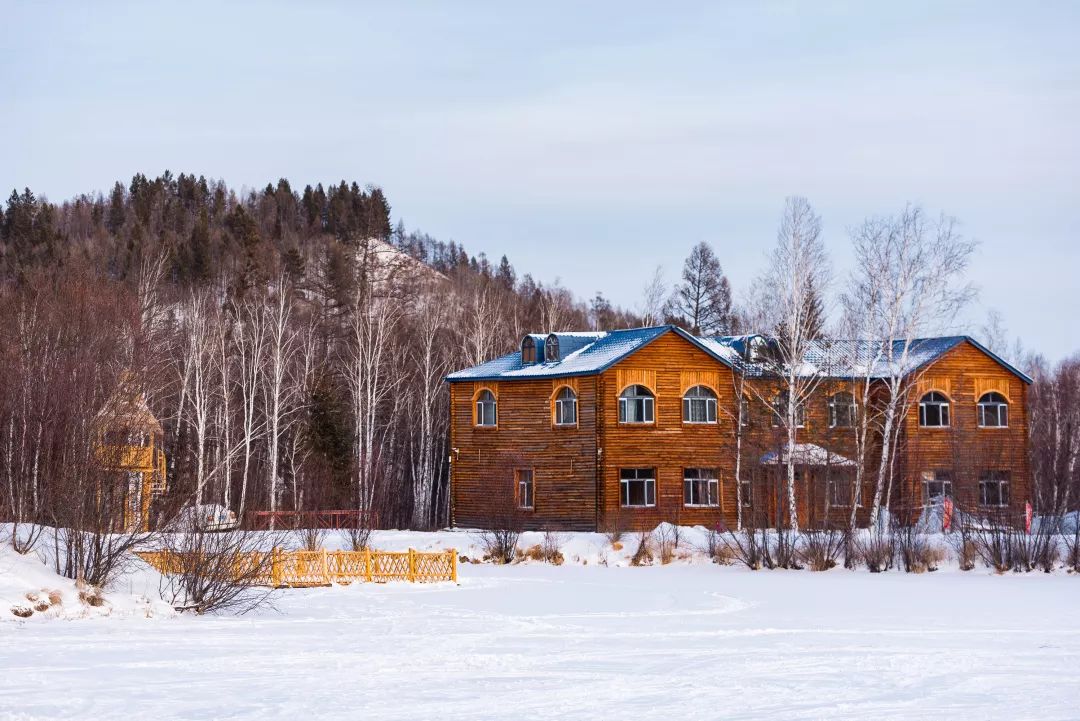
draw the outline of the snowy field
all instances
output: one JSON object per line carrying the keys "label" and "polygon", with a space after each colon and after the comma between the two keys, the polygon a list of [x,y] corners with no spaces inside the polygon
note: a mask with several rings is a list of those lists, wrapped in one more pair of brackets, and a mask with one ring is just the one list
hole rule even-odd
{"label": "snowy field", "polygon": [[[50,618],[0,622],[0,718],[27,719],[435,719],[1000,718],[1077,719],[1080,711],[1080,577],[1062,573],[995,576],[983,570],[964,573],[953,569],[919,575],[855,572],[751,571],[686,560],[669,565],[638,568],[569,562],[559,567],[538,563],[502,566],[462,564],[460,586],[389,584],[281,591],[274,607],[240,617],[146,616],[149,574],[134,574],[111,591],[117,614],[78,619]],[[464,534],[379,534],[379,547],[469,546]],[[582,536],[568,545],[603,553],[601,536]]]}

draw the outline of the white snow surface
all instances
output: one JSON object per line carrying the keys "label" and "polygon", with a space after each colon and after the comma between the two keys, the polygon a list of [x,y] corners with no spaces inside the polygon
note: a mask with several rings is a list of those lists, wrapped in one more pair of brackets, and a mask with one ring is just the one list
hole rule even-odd
{"label": "white snow surface", "polygon": [[[625,565],[638,540],[628,533],[619,552],[600,534],[561,534],[564,566],[530,562],[508,566],[462,563],[459,585],[368,584],[277,592],[272,607],[241,616],[117,614],[70,620],[0,622],[0,718],[7,719],[432,719],[813,719],[1029,718],[1072,719],[1080,717],[1080,579],[1064,572],[996,575],[983,570],[960,573],[954,566],[922,575],[857,571],[755,571],[708,563],[696,549],[701,530],[686,531],[675,563],[636,568]],[[476,536],[468,532],[377,532],[378,548],[454,549],[477,558]],[[13,566],[10,551],[0,556],[0,598],[7,603]],[[30,577],[21,556],[14,570],[33,585],[57,584],[56,576]],[[143,570],[112,588],[110,598],[129,597]],[[538,544],[542,534],[524,534],[520,547]],[[331,536],[327,547],[340,546],[343,539]]]}

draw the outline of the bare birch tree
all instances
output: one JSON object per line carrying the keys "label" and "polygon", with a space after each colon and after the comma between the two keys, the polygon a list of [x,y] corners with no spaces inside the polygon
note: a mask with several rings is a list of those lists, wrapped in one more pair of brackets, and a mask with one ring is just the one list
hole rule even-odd
{"label": "bare birch tree", "polygon": [[850,312],[863,316],[857,324],[865,329],[867,338],[877,343],[879,350],[875,372],[883,389],[880,412],[881,449],[869,522],[873,530],[881,520],[883,498],[887,509],[900,424],[908,407],[912,381],[911,358],[915,340],[942,329],[974,295],[973,287],[961,281],[976,245],[960,236],[955,219],[942,216],[932,222],[918,206],[907,206],[897,217],[869,219],[850,233],[854,252],[855,266],[848,284],[845,303]]}
{"label": "bare birch tree", "polygon": [[779,337],[768,363],[782,390],[779,399],[769,399],[769,403],[781,402],[774,410],[786,434],[786,491],[790,528],[798,533],[795,477],[797,436],[806,402],[814,392],[822,379],[820,371],[804,361],[816,338],[818,321],[812,305],[813,294],[827,289],[830,279],[830,265],[821,237],[821,220],[804,197],[789,197],[786,202],[769,267],[761,282],[762,288],[771,299],[772,317]]}

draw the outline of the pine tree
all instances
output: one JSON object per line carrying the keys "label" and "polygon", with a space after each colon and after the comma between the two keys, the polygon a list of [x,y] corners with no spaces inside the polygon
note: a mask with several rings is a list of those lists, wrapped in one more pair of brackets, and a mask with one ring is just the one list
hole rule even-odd
{"label": "pine tree", "polygon": [[684,264],[681,283],[676,289],[671,303],[681,324],[696,335],[715,335],[729,332],[732,324],[732,306],[730,286],[715,254],[708,244],[700,241],[691,251]]}
{"label": "pine tree", "polygon": [[496,275],[496,280],[507,290],[512,291],[516,283],[516,274],[506,255],[502,255]]}

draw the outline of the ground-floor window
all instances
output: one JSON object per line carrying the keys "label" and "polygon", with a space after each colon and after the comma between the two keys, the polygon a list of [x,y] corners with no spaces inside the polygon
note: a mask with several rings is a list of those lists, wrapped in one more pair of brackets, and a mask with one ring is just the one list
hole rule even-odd
{"label": "ground-floor window", "polygon": [[993,470],[984,472],[980,477],[979,484],[979,498],[980,505],[990,507],[1003,507],[1008,506],[1010,501],[1009,488],[1009,475],[1008,471]]}
{"label": "ground-floor window", "polygon": [[861,499],[854,489],[855,478],[854,473],[830,472],[827,483],[829,502],[831,506],[848,507],[855,505],[861,505]]}
{"label": "ground-floor window", "polygon": [[684,472],[684,505],[689,506],[719,506],[719,481],[716,469],[704,468],[686,468]]}
{"label": "ground-floor window", "polygon": [[946,498],[953,497],[952,478],[952,473],[948,470],[939,469],[931,471],[923,471],[922,476],[922,497],[924,505],[938,505]]}
{"label": "ground-floor window", "polygon": [[515,476],[518,507],[522,509],[532,509],[534,506],[534,482],[532,469],[515,469]]}
{"label": "ground-floor window", "polygon": [[743,507],[747,508],[751,507],[753,499],[752,494],[752,487],[750,479],[743,479],[740,481],[741,495],[741,503]]}
{"label": "ground-floor window", "polygon": [[621,505],[625,507],[648,507],[655,506],[655,469],[649,468],[620,469]]}

